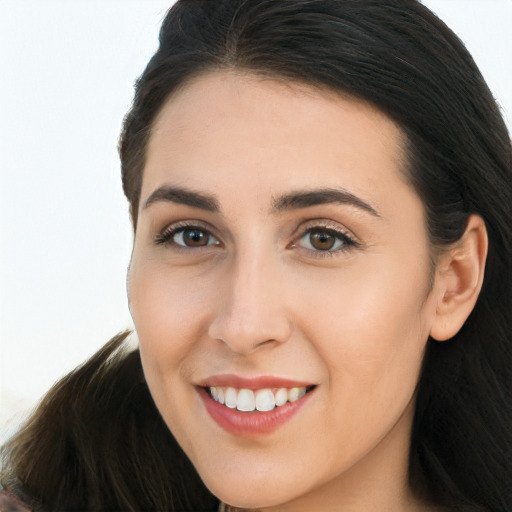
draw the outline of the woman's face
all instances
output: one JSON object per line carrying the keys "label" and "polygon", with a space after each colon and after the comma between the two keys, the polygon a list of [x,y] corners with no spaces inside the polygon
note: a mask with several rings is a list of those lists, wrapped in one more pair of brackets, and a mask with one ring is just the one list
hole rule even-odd
{"label": "woman's face", "polygon": [[435,284],[431,287],[431,261],[421,201],[404,178],[401,134],[395,124],[371,106],[315,89],[247,75],[218,72],[198,78],[169,99],[156,120],[149,143],[129,283],[129,302],[138,334],[145,376],[156,404],[165,421],[211,491],[229,504],[248,507],[282,506],[278,510],[315,510],[309,504],[323,502],[323,511],[338,507],[338,495],[343,495],[346,503],[360,499],[405,500],[407,459],[415,390],[427,338],[436,313]]}

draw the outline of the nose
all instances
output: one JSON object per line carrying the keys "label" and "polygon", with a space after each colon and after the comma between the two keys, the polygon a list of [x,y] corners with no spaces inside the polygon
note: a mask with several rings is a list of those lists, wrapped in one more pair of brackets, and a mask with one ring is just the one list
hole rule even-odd
{"label": "nose", "polygon": [[213,339],[220,340],[229,347],[232,351],[242,355],[247,355],[264,346],[278,345],[285,342],[290,338],[293,327],[289,317],[285,301],[285,292],[279,270],[275,263],[257,257],[253,255],[238,258],[227,272],[221,286],[218,291],[216,312],[209,326],[209,334]]}

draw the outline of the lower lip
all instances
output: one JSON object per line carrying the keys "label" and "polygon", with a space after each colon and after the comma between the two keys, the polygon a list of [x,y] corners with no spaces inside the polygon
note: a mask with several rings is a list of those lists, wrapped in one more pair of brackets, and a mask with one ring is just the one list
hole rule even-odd
{"label": "lower lip", "polygon": [[198,388],[199,393],[205,405],[206,409],[212,418],[217,424],[230,433],[242,437],[255,437],[272,433],[279,427],[291,419],[308,401],[314,390],[310,391],[296,401],[277,407],[270,411],[262,412],[257,411],[251,412],[242,412],[228,407],[219,403],[213,399],[208,391],[204,388]]}

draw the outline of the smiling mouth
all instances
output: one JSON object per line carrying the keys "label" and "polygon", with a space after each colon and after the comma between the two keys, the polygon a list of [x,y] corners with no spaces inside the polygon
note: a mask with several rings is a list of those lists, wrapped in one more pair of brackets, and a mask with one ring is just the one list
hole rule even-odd
{"label": "smiling mouth", "polygon": [[204,388],[216,402],[229,408],[248,413],[255,412],[267,412],[280,407],[288,403],[294,403],[316,387],[313,385],[308,387],[276,388],[265,388],[253,390],[245,388],[240,388],[220,386],[212,386]]}

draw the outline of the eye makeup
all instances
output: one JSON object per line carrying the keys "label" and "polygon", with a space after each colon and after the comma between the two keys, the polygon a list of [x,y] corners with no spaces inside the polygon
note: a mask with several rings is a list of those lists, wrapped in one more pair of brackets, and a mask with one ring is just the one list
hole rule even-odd
{"label": "eye makeup", "polygon": [[192,249],[215,245],[220,245],[220,241],[199,221],[183,221],[172,224],[168,226],[156,236],[154,241],[156,245],[165,245],[178,246],[181,248],[188,248]]}
{"label": "eye makeup", "polygon": [[[292,236],[292,240],[286,247],[287,249],[304,251],[307,256],[316,258],[333,257],[343,254],[355,248],[362,246],[348,230],[341,229],[338,224],[331,221],[312,220],[300,225]],[[197,251],[202,249],[222,246],[222,242],[212,233],[212,229],[206,226],[204,222],[196,220],[187,220],[173,223],[168,225],[155,236],[154,243],[158,246],[166,246],[175,250]]]}

